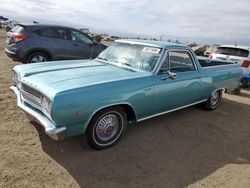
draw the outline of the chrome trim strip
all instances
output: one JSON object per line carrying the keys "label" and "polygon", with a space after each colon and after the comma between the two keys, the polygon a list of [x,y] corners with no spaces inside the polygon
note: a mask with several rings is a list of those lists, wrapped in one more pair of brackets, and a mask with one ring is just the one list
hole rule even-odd
{"label": "chrome trim strip", "polygon": [[215,66],[202,67],[201,65],[202,69],[207,69],[216,67],[220,67],[233,66],[239,66],[239,64],[235,64],[231,63],[233,64],[219,65],[213,65]]}
{"label": "chrome trim strip", "polygon": [[37,122],[43,126],[47,135],[56,140],[59,140],[64,138],[65,137],[66,127],[55,127],[55,125],[45,116],[43,116],[34,110],[23,104],[21,100],[21,95],[19,91],[15,86],[11,86],[10,89],[16,94],[17,98],[17,106],[33,117]]}
{"label": "chrome trim strip", "polygon": [[169,113],[175,111],[182,109],[187,107],[192,106],[196,104],[197,104],[207,101],[207,99],[205,99],[200,101],[187,105],[177,108],[163,112],[156,114],[143,118],[142,118],[136,121],[139,122],[140,122],[154,117]]}

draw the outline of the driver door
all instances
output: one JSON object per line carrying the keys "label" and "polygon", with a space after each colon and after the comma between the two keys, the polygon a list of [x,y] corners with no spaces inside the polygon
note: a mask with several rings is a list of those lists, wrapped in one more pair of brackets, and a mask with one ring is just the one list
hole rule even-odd
{"label": "driver door", "polygon": [[[164,60],[157,75],[154,76],[154,97],[151,112],[153,114],[161,113],[188,105],[197,102],[199,98],[201,90],[201,76],[192,57],[192,54],[188,51],[179,50],[170,51],[166,52]],[[171,78],[170,73],[175,73],[177,78]]]}

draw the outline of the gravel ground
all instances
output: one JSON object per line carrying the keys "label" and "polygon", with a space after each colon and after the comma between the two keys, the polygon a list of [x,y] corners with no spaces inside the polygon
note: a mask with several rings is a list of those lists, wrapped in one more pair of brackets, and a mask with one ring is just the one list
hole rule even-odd
{"label": "gravel ground", "polygon": [[250,89],[246,90],[239,96],[224,94],[222,103],[217,110],[211,112],[205,111],[198,106],[192,107],[148,120],[130,127],[120,143],[110,149],[101,151],[94,151],[85,144],[83,136],[72,137],[62,141],[57,142],[50,139],[39,125],[29,123],[24,112],[17,108],[15,96],[9,89],[11,82],[10,76],[12,67],[17,64],[8,58],[4,53],[5,32],[0,31],[0,159],[0,187],[100,187],[106,188],[119,187],[167,187],[171,188],[188,187],[192,188],[201,187],[241,187],[250,188]]}

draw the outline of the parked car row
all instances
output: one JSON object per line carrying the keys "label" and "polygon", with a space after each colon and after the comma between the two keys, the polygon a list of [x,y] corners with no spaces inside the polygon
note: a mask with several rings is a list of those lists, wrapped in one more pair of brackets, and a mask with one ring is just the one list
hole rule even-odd
{"label": "parked car row", "polygon": [[7,32],[14,28],[19,22],[15,20],[10,20],[7,18],[2,18],[2,20],[0,15],[0,29],[3,29]]}
{"label": "parked car row", "polygon": [[[61,60],[76,59],[89,59],[94,58],[106,48],[106,46],[100,43],[102,37],[98,36],[93,39],[84,32],[87,29],[78,30],[73,28],[62,26],[49,25],[33,24],[18,24],[17,26],[10,30],[7,34],[6,46],[5,51],[7,55],[15,61],[19,61],[25,63],[35,63],[40,62]],[[215,59],[230,60],[235,62],[241,65],[243,70],[243,75],[250,75],[250,47],[242,46],[224,45],[218,47],[214,53],[209,55],[209,58]],[[200,50],[201,48],[197,49]]]}
{"label": "parked car row", "polygon": [[6,21],[2,20],[0,23],[0,29],[4,29],[6,32],[10,31],[13,26],[10,21]]}
{"label": "parked car row", "polygon": [[6,47],[5,50],[6,54],[15,61],[19,61],[25,63],[35,63],[40,62],[61,60],[74,59],[89,59],[94,58],[107,47],[100,43],[101,38],[97,36],[95,41],[90,38],[90,37],[79,30],[73,28],[62,26],[49,25],[33,24],[19,24],[7,33]]}

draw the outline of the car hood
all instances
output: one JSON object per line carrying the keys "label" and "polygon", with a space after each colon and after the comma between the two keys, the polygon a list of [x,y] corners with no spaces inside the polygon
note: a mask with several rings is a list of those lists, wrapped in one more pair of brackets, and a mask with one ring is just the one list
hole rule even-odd
{"label": "car hood", "polygon": [[104,63],[94,60],[73,60],[69,61],[63,61],[33,64],[15,66],[14,70],[18,73],[20,81],[45,94],[49,97],[52,97],[56,94],[61,92],[79,88],[93,85],[100,84],[122,80],[128,79],[132,79],[137,77],[141,77],[150,75],[152,73],[141,71],[133,71],[112,65]]}

